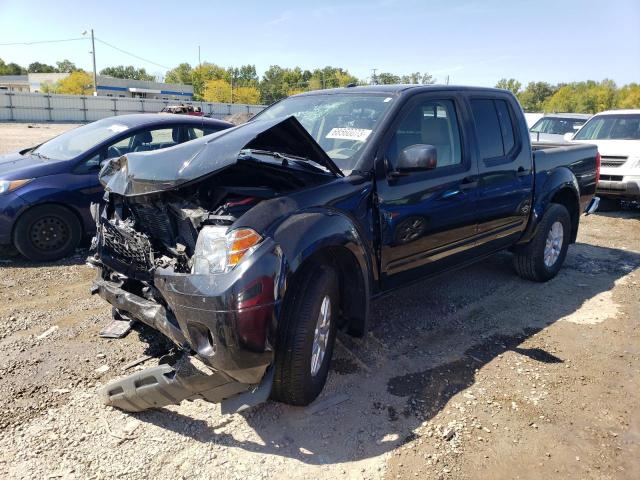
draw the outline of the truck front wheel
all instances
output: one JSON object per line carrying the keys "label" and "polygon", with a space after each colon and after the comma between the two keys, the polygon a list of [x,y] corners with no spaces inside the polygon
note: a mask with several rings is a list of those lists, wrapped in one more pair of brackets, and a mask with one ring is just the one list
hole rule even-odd
{"label": "truck front wheel", "polygon": [[316,264],[306,269],[293,287],[292,297],[285,307],[281,321],[281,332],[276,350],[274,382],[271,395],[272,399],[293,405],[304,406],[312,402],[322,390],[326,381],[332,354],[336,331],[339,296],[337,276],[333,268],[324,264]]}
{"label": "truck front wheel", "polygon": [[519,276],[525,279],[542,282],[549,280],[555,276],[562,266],[566,255],[571,236],[571,220],[568,210],[561,204],[551,204],[541,220],[536,233],[532,240],[527,244],[517,248],[515,252],[514,262],[515,268]]}

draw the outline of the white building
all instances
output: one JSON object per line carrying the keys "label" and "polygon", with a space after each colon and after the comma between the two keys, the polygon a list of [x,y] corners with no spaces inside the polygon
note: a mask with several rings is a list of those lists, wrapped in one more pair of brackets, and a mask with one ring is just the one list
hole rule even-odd
{"label": "white building", "polygon": [[[97,92],[99,96],[147,98],[169,100],[182,100],[189,101],[193,99],[193,89],[192,85],[170,84],[149,81],[122,79],[101,75],[97,75]],[[43,85],[48,84],[53,85],[69,75],[65,73],[29,73],[28,75],[0,76],[0,90],[5,90],[17,92],[32,92],[37,93],[42,91]]]}

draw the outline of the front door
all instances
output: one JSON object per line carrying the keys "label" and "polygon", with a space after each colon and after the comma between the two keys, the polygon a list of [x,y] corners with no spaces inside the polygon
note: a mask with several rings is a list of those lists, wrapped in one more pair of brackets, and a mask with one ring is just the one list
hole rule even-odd
{"label": "front door", "polygon": [[[380,257],[383,288],[391,288],[464,260],[473,246],[477,220],[475,201],[477,194],[477,170],[463,127],[468,117],[464,103],[455,96],[420,95],[409,101],[394,124],[384,144],[384,165],[377,179],[377,197],[381,236],[381,246]],[[401,175],[394,174],[398,155],[403,149],[416,144],[433,145],[437,151],[437,165],[435,169],[424,171],[416,171]]]}

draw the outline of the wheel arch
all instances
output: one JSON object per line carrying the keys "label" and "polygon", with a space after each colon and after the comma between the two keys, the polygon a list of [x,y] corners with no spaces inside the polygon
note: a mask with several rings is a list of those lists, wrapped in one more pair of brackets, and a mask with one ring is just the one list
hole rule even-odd
{"label": "wheel arch", "polygon": [[536,178],[536,185],[534,193],[534,203],[529,222],[524,234],[518,242],[519,245],[528,243],[535,235],[540,221],[552,203],[560,204],[566,207],[570,214],[572,227],[571,240],[571,244],[576,241],[579,222],[580,211],[579,194],[579,184],[573,172],[568,167],[562,167],[554,170],[541,181]]}
{"label": "wheel arch", "polygon": [[274,239],[282,249],[286,267],[286,279],[283,297],[286,303],[288,293],[295,288],[301,275],[309,268],[318,263],[331,265],[335,269],[338,276],[340,299],[340,307],[342,322],[339,326],[345,329],[352,335],[361,336],[366,332],[371,292],[372,264],[371,257],[353,222],[343,214],[330,212],[314,212],[295,215],[290,218],[275,232]]}

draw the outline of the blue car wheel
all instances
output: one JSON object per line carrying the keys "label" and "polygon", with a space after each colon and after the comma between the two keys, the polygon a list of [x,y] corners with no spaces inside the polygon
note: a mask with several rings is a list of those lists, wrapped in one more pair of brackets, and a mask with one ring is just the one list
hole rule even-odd
{"label": "blue car wheel", "polygon": [[78,245],[82,236],[81,224],[75,214],[66,208],[59,205],[44,205],[32,208],[23,214],[17,222],[14,232],[14,245],[21,254],[33,261],[50,261],[62,258],[72,253]]}

